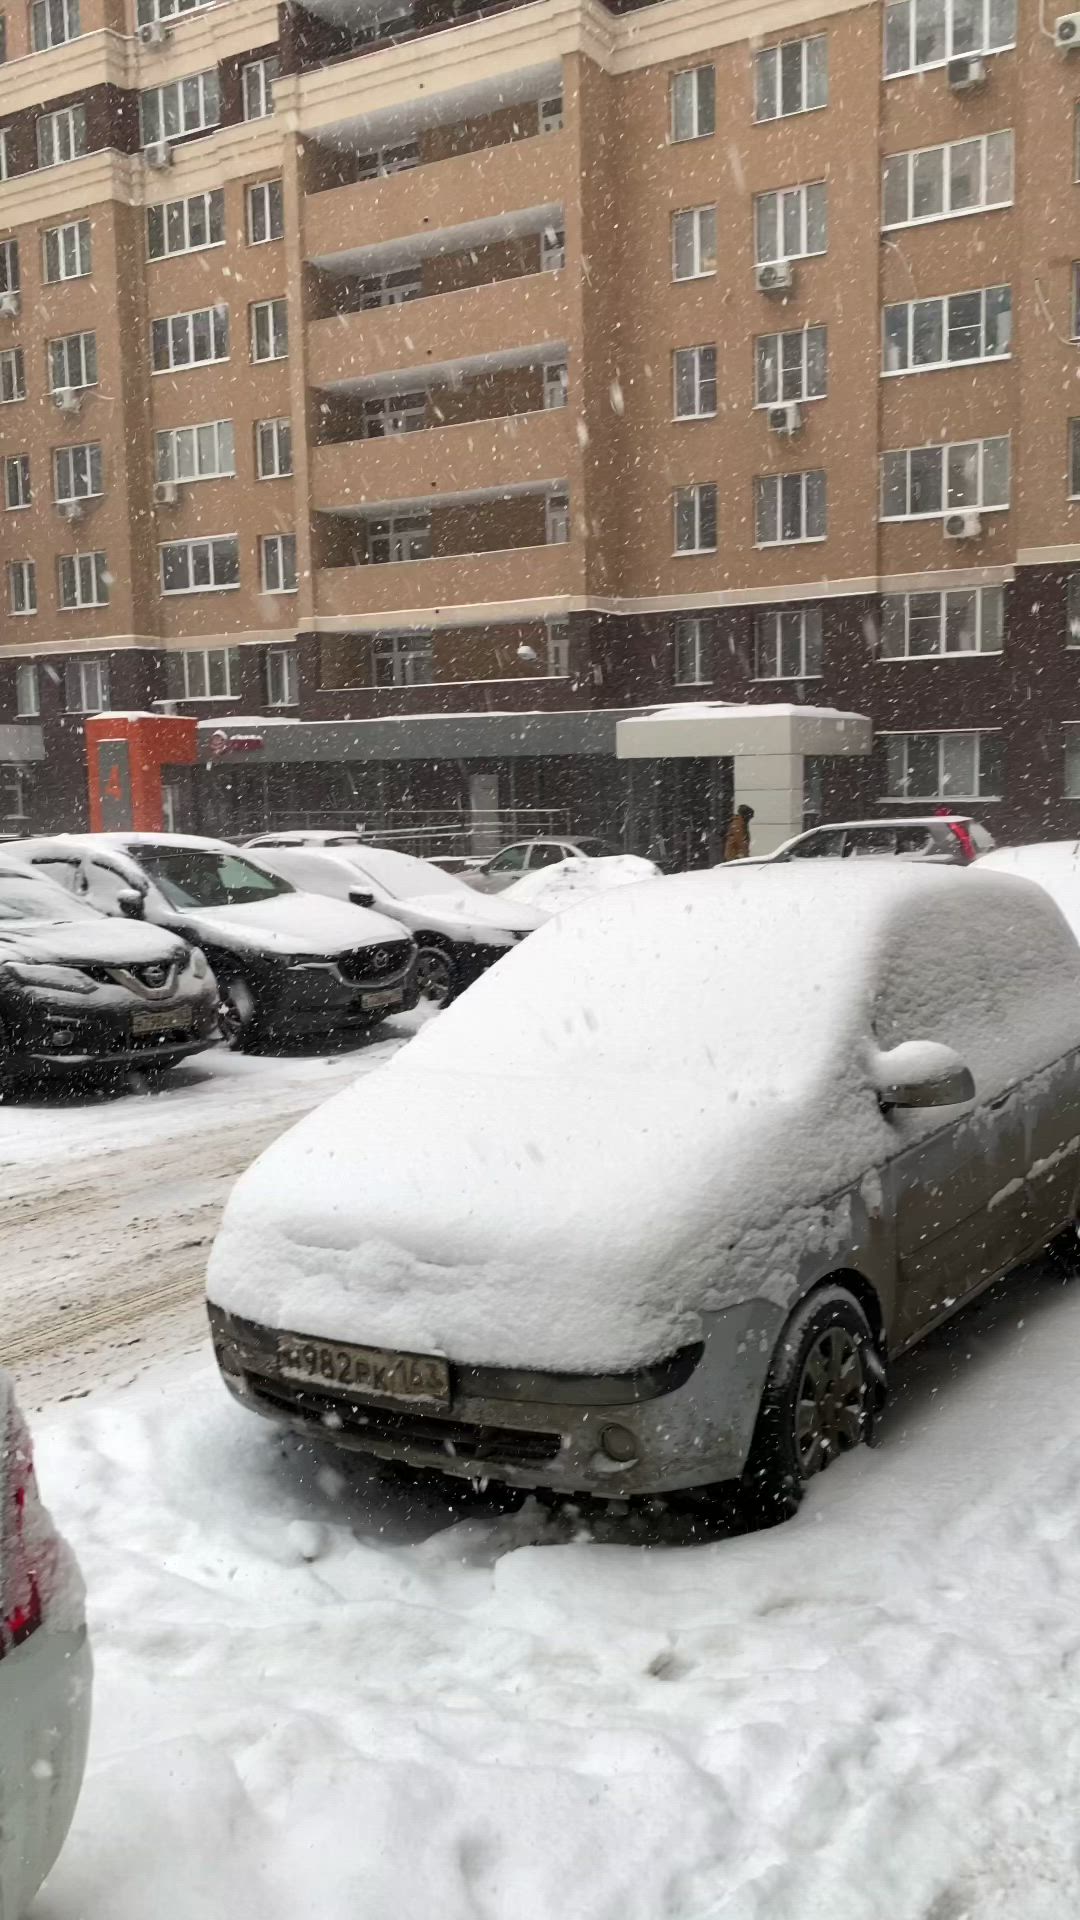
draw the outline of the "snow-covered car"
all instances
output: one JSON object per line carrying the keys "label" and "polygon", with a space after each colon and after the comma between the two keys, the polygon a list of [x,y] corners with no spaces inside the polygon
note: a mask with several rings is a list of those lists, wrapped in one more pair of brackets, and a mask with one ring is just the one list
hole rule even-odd
{"label": "snow-covered car", "polygon": [[298,1034],[369,1030],[392,1013],[416,1005],[415,945],[397,922],[351,904],[298,891],[288,880],[224,842],[188,836],[131,832],[108,834],[75,834],[18,842],[18,858],[105,913],[141,915],[154,925],[167,928],[202,947],[217,977],[224,1027],[232,1045],[241,1047]]}
{"label": "snow-covered car", "polygon": [[118,923],[27,867],[7,861],[0,863],[0,1084],[19,1077],[131,1068],[159,1072],[220,1039],[217,988],[203,952],[170,932],[128,920]]}
{"label": "snow-covered car", "polygon": [[549,916],[613,888],[661,877],[661,869],[652,861],[639,856],[623,854],[595,857],[573,856],[552,865],[541,867],[524,875],[501,895],[502,902],[525,903]]}
{"label": "snow-covered car", "polygon": [[1057,841],[1030,843],[1016,847],[998,848],[979,857],[976,870],[980,872],[995,871],[1017,875],[1038,884],[1055,902],[1076,936],[1080,941],[1080,840],[1069,839]]}
{"label": "snow-covered car", "polygon": [[924,817],[911,816],[824,824],[805,831],[787,841],[770,854],[755,857],[754,864],[772,864],[807,858],[896,857],[939,864],[966,866],[994,847],[993,838],[984,826],[966,814],[941,814]]}
{"label": "snow-covered car", "polygon": [[21,1920],[60,1852],[71,1822],[82,1781],[90,1723],[92,1668],[84,1615],[82,1582],[72,1552],[56,1531],[38,1496],[29,1434],[18,1410],[10,1377],[0,1371],[0,1813],[0,1916]]}
{"label": "snow-covered car", "polygon": [[417,986],[420,997],[430,1005],[445,1006],[515,944],[542,924],[546,915],[524,903],[489,902],[463,886],[462,879],[412,855],[368,844],[358,837],[297,830],[261,836],[247,843],[265,865],[303,889],[362,904],[396,920],[413,934],[417,948]]}
{"label": "snow-covered car", "polygon": [[1080,950],[1053,903],[1028,882],[989,874],[884,861],[871,872],[838,863],[695,874],[614,890],[550,922],[392,1060],[277,1140],[234,1187],[209,1264],[210,1319],[219,1363],[229,1389],[254,1410],[347,1447],[424,1468],[568,1494],[660,1495],[740,1480],[768,1514],[787,1510],[809,1476],[865,1437],[885,1388],[887,1361],[1075,1219],[1080,1175]]}
{"label": "snow-covered car", "polygon": [[525,875],[572,858],[597,858],[611,855],[615,850],[599,838],[591,837],[571,839],[539,837],[510,844],[502,848],[481,865],[470,870],[465,876],[469,887],[481,893],[496,894],[508,888]]}

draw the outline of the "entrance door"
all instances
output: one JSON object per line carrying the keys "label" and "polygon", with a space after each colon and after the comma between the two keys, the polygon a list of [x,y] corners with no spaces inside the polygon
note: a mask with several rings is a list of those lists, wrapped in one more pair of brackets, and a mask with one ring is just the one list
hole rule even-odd
{"label": "entrance door", "polygon": [[470,841],[471,852],[476,855],[489,856],[498,850],[502,839],[499,814],[499,778],[497,773],[474,773],[469,776]]}

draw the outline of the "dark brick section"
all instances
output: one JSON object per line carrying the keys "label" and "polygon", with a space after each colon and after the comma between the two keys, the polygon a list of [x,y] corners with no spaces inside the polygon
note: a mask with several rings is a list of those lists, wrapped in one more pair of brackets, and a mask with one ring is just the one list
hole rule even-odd
{"label": "dark brick section", "polygon": [[6,120],[0,115],[0,128],[8,131],[8,178],[38,170],[36,123],[43,114],[55,112],[69,106],[82,105],[86,111],[87,153],[108,149],[130,154],[140,149],[138,94],[106,84],[44,100],[38,105],[15,114]]}

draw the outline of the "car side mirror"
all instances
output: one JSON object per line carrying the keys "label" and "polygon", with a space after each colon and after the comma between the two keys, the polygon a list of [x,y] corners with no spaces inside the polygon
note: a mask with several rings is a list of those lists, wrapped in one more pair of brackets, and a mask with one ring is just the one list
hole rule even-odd
{"label": "car side mirror", "polygon": [[917,1040],[903,1043],[889,1050],[875,1053],[873,1079],[880,1104],[885,1111],[893,1109],[920,1110],[968,1104],[974,1099],[976,1090],[972,1073],[953,1049],[938,1042]]}
{"label": "car side mirror", "polygon": [[349,890],[348,898],[351,903],[359,908],[370,909],[375,906],[375,898],[373,894],[359,889]]}
{"label": "car side mirror", "polygon": [[140,919],[144,918],[145,902],[145,895],[136,888],[126,888],[117,895],[117,903],[121,914],[126,917],[134,919]]}

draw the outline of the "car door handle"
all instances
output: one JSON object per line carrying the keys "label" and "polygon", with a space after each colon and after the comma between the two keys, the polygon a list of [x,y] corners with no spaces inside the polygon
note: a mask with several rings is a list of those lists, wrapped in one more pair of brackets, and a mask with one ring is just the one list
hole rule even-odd
{"label": "car door handle", "polygon": [[1012,1097],[1014,1089],[1008,1089],[989,1103],[989,1111],[998,1111],[1004,1107]]}

